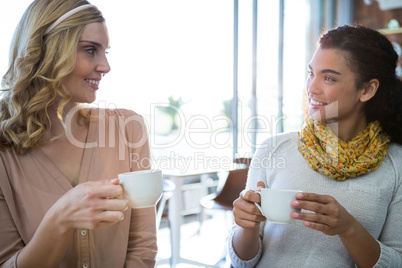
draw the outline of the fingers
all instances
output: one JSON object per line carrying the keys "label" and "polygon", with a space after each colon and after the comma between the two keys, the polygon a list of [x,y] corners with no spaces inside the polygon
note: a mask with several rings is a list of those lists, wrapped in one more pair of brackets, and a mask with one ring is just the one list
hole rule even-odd
{"label": "fingers", "polygon": [[69,199],[72,204],[68,206],[69,210],[69,216],[77,227],[80,228],[96,229],[100,226],[106,226],[122,220],[124,217],[124,211],[126,211],[128,207],[128,203],[123,197],[123,190],[121,186],[117,184],[113,184],[119,181],[116,179],[112,180],[107,180],[83,183],[75,187],[72,191]]}
{"label": "fingers", "polygon": [[[255,208],[257,210],[253,212],[255,213],[250,213],[250,211],[239,209],[241,208],[234,208],[233,213],[234,213],[235,221],[236,224],[244,228],[254,228],[259,227],[260,223],[266,220],[267,219],[263,216],[262,216],[259,210]],[[252,205],[255,207],[254,203]],[[254,208],[250,209],[253,210],[253,209]]]}
{"label": "fingers", "polygon": [[234,206],[233,213],[235,220],[236,224],[244,228],[254,228],[259,227],[260,223],[266,219],[261,213],[253,202],[248,201],[242,196],[246,195],[253,194],[259,198],[258,194],[251,190],[244,190],[241,194],[239,198],[234,201],[233,206]]}
{"label": "fingers", "polygon": [[78,185],[75,187],[77,191],[83,191],[84,195],[89,198],[95,197],[104,198],[123,198],[123,190],[121,186],[118,179],[111,179],[113,180],[108,179],[110,180],[90,181],[86,182]]}
{"label": "fingers", "polygon": [[323,195],[312,193],[308,193],[302,192],[304,193],[298,193],[295,197],[299,200],[304,200],[316,202],[324,204],[326,204],[331,202],[335,199],[331,196],[327,195]]}
{"label": "fingers", "polygon": [[123,197],[123,190],[121,186],[120,185],[116,185],[110,184],[112,185],[106,185],[101,188],[99,193],[99,197],[104,198],[115,198],[122,199]]}
{"label": "fingers", "polygon": [[83,225],[88,229],[96,229],[113,224],[120,221],[124,219],[124,214],[128,207],[127,201],[120,199],[101,199],[90,206],[82,209],[77,216],[77,224]]}
{"label": "fingers", "polygon": [[109,181],[110,184],[118,185],[120,182],[121,181],[117,178],[115,178]]}
{"label": "fingers", "polygon": [[240,195],[242,198],[249,202],[253,202],[260,203],[261,199],[261,196],[259,194],[254,191],[249,189],[246,189],[242,191]]}
{"label": "fingers", "polygon": [[314,230],[323,232],[325,234],[330,235],[334,235],[339,234],[339,220],[330,216],[326,215],[322,215],[309,213],[302,213],[292,212],[291,217],[295,219],[302,220],[304,225],[309,228]]}
{"label": "fingers", "polygon": [[108,179],[93,181],[89,181],[85,183],[89,183],[101,185],[107,185],[111,184],[118,185],[120,181],[119,180],[118,178],[114,178],[112,179]]}
{"label": "fingers", "polygon": [[332,215],[337,213],[337,202],[332,196],[315,194],[313,193],[300,193],[296,195],[297,200],[292,202],[292,206],[295,208],[303,209],[307,210],[312,211],[318,214],[322,214],[326,215],[330,214]]}
{"label": "fingers", "polygon": [[301,220],[309,222],[317,222],[328,225],[330,224],[329,221],[330,217],[329,217],[326,215],[311,213],[292,212],[291,211],[291,216],[292,218]]}
{"label": "fingers", "polygon": [[247,213],[243,213],[235,217],[235,223],[239,226],[243,228],[257,228],[261,225],[259,224],[267,219],[266,218],[260,215],[252,215]]}
{"label": "fingers", "polygon": [[257,184],[257,189],[260,190],[262,188],[266,188],[266,186],[264,182],[262,181],[258,181]]}
{"label": "fingers", "polygon": [[291,217],[295,219],[302,220],[305,226],[312,229],[323,232],[324,234],[331,235],[339,234],[345,232],[348,228],[353,218],[337,201],[334,197],[326,195],[321,195],[309,193],[301,193],[296,195],[297,200],[292,201],[292,207],[312,211],[308,213],[296,212],[291,212]]}
{"label": "fingers", "polygon": [[94,215],[90,216],[88,220],[83,221],[79,222],[75,222],[76,228],[83,228],[93,230],[109,226],[116,223],[121,221],[124,220],[124,212],[120,211],[102,211]]}
{"label": "fingers", "polygon": [[105,211],[101,213],[101,222],[105,222],[114,223],[121,221],[124,219],[124,212],[122,211]]}
{"label": "fingers", "polygon": [[128,204],[126,200],[120,199],[108,199],[103,202],[103,205],[101,209],[107,211],[126,211],[128,207]]}
{"label": "fingers", "polygon": [[112,183],[107,184],[99,183],[101,184],[93,183],[91,184],[85,185],[86,190],[86,194],[91,197],[93,197],[109,199],[117,198],[122,199],[123,197],[123,188],[118,184],[110,184]]}

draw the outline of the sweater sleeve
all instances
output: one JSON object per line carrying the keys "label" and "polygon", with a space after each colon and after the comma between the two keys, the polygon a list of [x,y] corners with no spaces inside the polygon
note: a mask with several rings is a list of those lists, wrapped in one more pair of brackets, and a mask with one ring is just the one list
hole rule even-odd
{"label": "sweater sleeve", "polygon": [[132,209],[131,216],[131,223],[130,227],[127,253],[125,267],[133,268],[148,267],[154,267],[156,261],[157,247],[156,239],[157,239],[155,223],[156,219],[155,212],[155,208],[145,208],[141,209]]}
{"label": "sweater sleeve", "polygon": [[8,176],[5,165],[0,156],[0,227],[0,267],[5,267],[9,268],[16,267],[17,262],[17,258],[20,251],[24,246],[22,239],[15,224],[11,209],[14,207],[12,198],[9,198],[9,201],[13,204],[8,204],[6,199],[6,195],[10,196],[12,191],[10,186],[8,183]]}
{"label": "sweater sleeve", "polygon": [[229,256],[231,260],[231,265],[235,268],[250,268],[255,267],[258,263],[261,257],[262,253],[262,243],[260,238],[259,240],[259,250],[256,256],[249,260],[243,260],[239,258],[234,250],[233,245],[233,238],[235,233],[240,227],[236,225],[234,225],[230,234],[228,241],[228,250]]}
{"label": "sweater sleeve", "polygon": [[[266,171],[264,167],[270,159],[269,158],[270,153],[272,146],[270,140],[266,140],[256,152],[251,162],[250,167],[247,178],[246,189],[257,190],[257,181],[263,181],[266,185]],[[233,267],[238,268],[242,268],[255,267],[258,263],[262,255],[262,240],[264,232],[265,223],[264,222],[260,224],[259,249],[257,255],[253,258],[249,260],[243,260],[238,257],[233,247],[233,238],[236,231],[241,228],[235,224],[232,228],[228,241],[228,248],[229,254]]]}
{"label": "sweater sleeve", "polygon": [[[394,166],[397,172],[396,185],[392,199],[388,207],[387,218],[378,241],[380,245],[381,249],[380,257],[374,267],[375,268],[398,267],[402,267],[402,233],[401,229],[402,215],[402,179],[401,177],[402,173],[402,169],[399,164],[402,158],[402,154],[400,153],[398,158],[390,152],[390,157],[393,161]],[[399,152],[401,152],[402,148],[399,146]]]}
{"label": "sweater sleeve", "polygon": [[[155,208],[146,208],[142,209],[132,209],[131,214],[131,220],[127,253],[125,267],[153,267],[156,261],[157,247],[156,222],[156,215]],[[129,110],[119,110],[125,120],[124,124],[125,128],[126,144],[129,150],[130,168],[131,171],[143,170],[150,169],[150,152],[147,128],[143,117]]]}
{"label": "sweater sleeve", "polygon": [[0,233],[0,237],[3,239],[0,239],[0,267],[16,267],[16,261],[18,254],[19,250],[23,247],[22,241],[15,226],[10,212],[8,208],[3,194],[0,187],[0,220],[1,224]]}

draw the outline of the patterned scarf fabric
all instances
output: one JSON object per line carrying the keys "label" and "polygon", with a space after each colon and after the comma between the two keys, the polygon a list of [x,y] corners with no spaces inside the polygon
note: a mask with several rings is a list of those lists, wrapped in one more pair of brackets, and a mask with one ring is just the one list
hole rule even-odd
{"label": "patterned scarf fabric", "polygon": [[348,142],[344,142],[335,135],[329,127],[317,121],[311,119],[307,119],[299,136],[299,151],[308,162],[309,166],[314,170],[335,180],[343,181],[349,177],[354,177],[368,173],[378,168],[386,156],[390,140],[388,136],[383,132],[378,121],[372,122],[352,140]]}

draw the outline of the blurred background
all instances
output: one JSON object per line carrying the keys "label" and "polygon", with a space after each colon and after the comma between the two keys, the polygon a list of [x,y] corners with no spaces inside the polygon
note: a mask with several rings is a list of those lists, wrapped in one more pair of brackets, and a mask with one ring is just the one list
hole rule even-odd
{"label": "blurred background", "polygon": [[[314,50],[320,32],[335,26],[354,22],[378,29],[388,28],[391,19],[396,20],[390,27],[398,28],[401,21],[401,1],[383,0],[274,0],[268,1],[238,0],[91,0],[104,14],[110,34],[111,46],[109,57],[112,70],[102,81],[98,95],[97,105],[101,107],[122,107],[136,111],[145,117],[149,127],[154,158],[171,156],[171,151],[176,156],[194,157],[194,152],[203,153],[207,156],[239,156],[252,155],[260,143],[270,136],[279,132],[299,130],[303,120],[302,103],[307,64]],[[4,74],[7,68],[9,45],[16,25],[24,10],[33,0],[22,0],[12,1],[0,0],[0,23],[1,27],[0,58],[0,75]],[[397,44],[402,42],[402,33],[388,35]]]}

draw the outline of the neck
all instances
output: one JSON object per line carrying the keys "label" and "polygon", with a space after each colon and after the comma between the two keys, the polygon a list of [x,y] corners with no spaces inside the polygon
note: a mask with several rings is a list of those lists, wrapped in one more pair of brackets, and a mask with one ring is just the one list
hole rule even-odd
{"label": "neck", "polygon": [[327,126],[329,126],[334,134],[340,139],[345,142],[349,142],[367,127],[367,120],[365,119],[361,119],[356,121],[338,122],[327,122]]}

